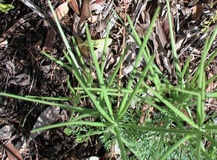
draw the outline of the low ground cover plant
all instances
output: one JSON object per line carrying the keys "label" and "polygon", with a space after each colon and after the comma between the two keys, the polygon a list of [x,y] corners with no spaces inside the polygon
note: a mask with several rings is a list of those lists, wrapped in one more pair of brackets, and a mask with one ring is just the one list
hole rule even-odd
{"label": "low ground cover plant", "polygon": [[[167,1],[168,16],[170,32],[171,50],[174,61],[175,72],[177,76],[177,83],[175,84],[168,80],[154,62],[156,54],[149,51],[148,42],[155,23],[158,17],[160,8],[157,8],[145,36],[141,39],[136,31],[132,21],[128,16],[125,28],[139,48],[132,71],[125,85],[120,86],[117,84],[118,74],[127,52],[130,46],[126,46],[124,51],[110,76],[106,78],[104,74],[107,44],[111,42],[109,38],[109,27],[103,42],[104,45],[102,59],[100,63],[97,58],[94,49],[95,47],[87,24],[85,28],[86,29],[87,45],[90,51],[91,59],[87,64],[85,59],[83,59],[76,41],[76,37],[72,37],[72,42],[74,46],[74,51],[71,47],[59,23],[51,4],[49,3],[60,33],[67,49],[64,53],[66,61],[59,60],[43,51],[44,55],[66,69],[70,75],[68,75],[67,83],[71,93],[71,97],[55,97],[21,96],[1,92],[0,95],[19,99],[63,108],[71,112],[71,117],[69,121],[65,122],[57,123],[33,129],[32,132],[36,132],[64,126],[65,128],[64,132],[68,135],[75,135],[79,143],[94,135],[98,135],[100,140],[109,151],[113,146],[118,146],[120,152],[117,156],[122,159],[215,159],[217,148],[216,135],[217,127],[214,115],[206,115],[205,110],[205,103],[208,98],[217,98],[217,91],[207,92],[206,89],[209,84],[216,80],[216,75],[211,79],[206,79],[205,69],[213,60],[217,54],[216,50],[209,56],[207,56],[216,37],[217,33],[217,28],[206,40],[203,49],[201,60],[193,75],[190,75],[190,57],[181,69],[176,51],[170,11],[169,2]],[[76,105],[85,98],[90,101],[91,108],[81,108]],[[73,106],[63,104],[62,101],[73,100]],[[142,58],[145,62],[145,67],[140,70],[138,70]],[[76,79],[77,81],[76,86],[72,85],[71,75]],[[93,71],[95,75],[92,75]]]}

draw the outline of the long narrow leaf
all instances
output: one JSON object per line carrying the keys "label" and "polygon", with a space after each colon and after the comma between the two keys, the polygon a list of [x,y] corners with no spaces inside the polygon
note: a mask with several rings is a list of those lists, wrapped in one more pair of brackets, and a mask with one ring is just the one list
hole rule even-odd
{"label": "long narrow leaf", "polygon": [[125,104],[124,107],[119,109],[118,116],[118,120],[119,120],[123,117],[127,110],[130,105],[130,104],[135,97],[137,93],[138,90],[143,82],[145,77],[149,70],[151,65],[152,65],[153,61],[154,61],[155,55],[153,55],[148,63],[145,68],[142,74],[139,79],[139,80],[134,88],[132,93],[129,97],[129,98]]}
{"label": "long narrow leaf", "polygon": [[68,121],[70,122],[65,122],[51,125],[43,127],[38,128],[31,131],[32,133],[40,131],[48,130],[49,129],[61,127],[65,126],[76,125],[85,125],[99,127],[107,127],[111,124],[102,123],[100,122],[96,122],[80,121]]}
{"label": "long narrow leaf", "polygon": [[[140,49],[135,62],[134,67],[134,68],[131,75],[129,81],[128,79],[127,87],[125,88],[130,89],[132,87],[133,81],[134,78],[136,74],[136,70],[140,62],[142,54],[144,53],[144,49],[147,44],[150,34],[151,36],[152,28],[157,18],[158,12],[159,12],[159,8],[157,8],[157,10],[153,18],[149,28],[142,44],[140,47]],[[121,115],[121,111],[125,108],[125,105],[128,99],[129,94],[127,93],[125,93],[120,106],[119,108],[118,115]],[[148,63],[149,58],[148,57],[145,53],[144,55],[146,55],[146,62]],[[119,118],[121,117],[119,116],[118,116]]]}
{"label": "long narrow leaf", "polygon": [[196,149],[196,159],[200,159],[201,151],[202,135],[197,135]]}
{"label": "long narrow leaf", "polygon": [[144,84],[145,87],[152,92],[153,95],[155,96],[162,102],[177,115],[184,121],[185,121],[190,125],[195,128],[198,128],[198,126],[183,113],[178,109],[174,106],[168,101],[158,93],[146,84]]}
{"label": "long narrow leaf", "polygon": [[102,90],[103,97],[107,106],[109,112],[110,118],[114,120],[113,112],[111,103],[108,96],[107,91],[105,90],[106,88],[105,83],[103,79],[103,73],[101,72],[97,58],[94,52],[93,46],[90,35],[89,29],[87,25],[86,26],[86,31],[88,42],[90,49],[90,50],[94,64],[97,74],[97,75],[99,82],[100,87],[104,90]]}
{"label": "long narrow leaf", "polygon": [[121,127],[127,128],[139,131],[148,131],[152,132],[165,133],[169,133],[184,134],[194,135],[195,134],[201,134],[205,133],[197,129],[171,129],[156,127],[149,127],[136,125],[130,124],[119,124],[120,128]]}
{"label": "long narrow leaf", "polygon": [[127,159],[124,146],[120,133],[119,128],[118,127],[114,127],[115,134],[116,134],[119,146],[119,147],[121,151],[121,157],[123,160],[127,160]]}
{"label": "long narrow leaf", "polygon": [[166,0],[167,7],[168,19],[169,26],[170,36],[172,50],[173,58],[175,63],[175,67],[179,82],[179,84],[182,84],[181,72],[179,64],[178,56],[176,51],[175,42],[173,27],[172,18],[170,8],[170,1],[168,0]]}
{"label": "long narrow leaf", "polygon": [[61,26],[58,19],[56,14],[53,8],[50,0],[48,0],[48,3],[52,13],[54,17],[54,19],[57,25],[59,31],[62,37],[64,43],[70,56],[71,57],[74,64],[77,72],[80,74],[81,74],[80,70],[80,66],[79,66],[75,57],[73,53],[70,45],[69,44],[67,39]]}
{"label": "long narrow leaf", "polygon": [[83,113],[96,112],[92,109],[88,109],[76,107],[73,107],[71,106],[58,103],[46,101],[44,100],[40,100],[38,99],[25,97],[17,95],[5,93],[0,92],[0,96],[4,96],[18,99],[32,102],[43,104],[53,106],[58,106],[65,109],[73,110],[78,112]]}

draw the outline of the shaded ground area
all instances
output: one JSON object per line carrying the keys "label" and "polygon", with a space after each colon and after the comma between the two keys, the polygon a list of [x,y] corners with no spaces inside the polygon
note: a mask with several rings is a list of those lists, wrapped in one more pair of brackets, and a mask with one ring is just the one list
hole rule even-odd
{"label": "shaded ground area", "polygon": [[[65,48],[63,43],[59,35],[56,31],[56,27],[49,18],[41,18],[37,9],[33,11],[29,6],[21,1],[10,1],[16,7],[7,13],[0,13],[0,30],[1,36],[0,43],[1,79],[0,84],[2,92],[17,94],[22,96],[27,95],[31,95],[61,97],[67,97],[71,95],[66,82],[68,72],[49,59],[42,55],[40,51],[45,51],[60,60],[66,61],[62,52]],[[84,22],[89,24],[92,37],[94,39],[104,38],[108,20],[111,19],[111,31],[109,37],[113,40],[109,48],[105,72],[105,76],[108,76],[114,67],[126,44],[131,46],[123,64],[123,81],[126,81],[132,70],[131,67],[134,62],[138,47],[133,40],[128,31],[123,28],[122,21],[127,27],[128,25],[125,15],[129,14],[141,39],[144,36],[150,23],[152,17],[157,6],[161,6],[160,16],[157,20],[150,39],[149,46],[151,53],[156,53],[156,58],[155,62],[170,81],[176,84],[177,77],[174,73],[174,68],[169,35],[165,2],[155,0],[145,3],[145,1],[130,0],[118,1],[104,0],[103,2],[99,1],[90,4],[92,16],[84,14],[82,2],[77,4],[81,13],[76,13],[76,9],[71,0],[70,6],[63,9],[69,9],[60,20],[67,37],[74,36],[78,36],[84,40],[85,39]],[[5,97],[1,97],[0,101],[1,105],[0,112],[0,128],[8,125],[11,130],[5,139],[1,139],[2,144],[6,142],[10,139],[13,144],[19,151],[25,159],[35,158],[44,159],[79,159],[96,155],[102,158],[106,151],[98,141],[98,137],[93,137],[85,143],[77,144],[74,136],[68,136],[63,132],[64,128],[53,129],[39,135],[32,140],[30,138],[30,132],[34,125],[38,117],[48,106]],[[200,61],[201,55],[206,37],[210,35],[216,27],[217,14],[216,1],[191,1],[181,0],[171,2],[171,11],[173,15],[173,24],[176,42],[176,47],[179,57],[180,65],[181,69],[190,55],[191,58],[191,74],[193,74]],[[217,56],[207,69],[207,80],[217,74]],[[50,17],[50,13],[48,5],[46,1],[41,0],[33,2],[34,5],[39,7],[42,12]],[[207,103],[206,110],[207,114],[213,114],[216,110],[217,104],[216,100],[210,99]],[[69,120],[70,113],[64,110],[60,110],[55,122],[60,122]],[[216,90],[217,84],[215,80],[208,88],[207,91]],[[3,147],[0,150],[0,156],[3,160],[7,156]],[[210,54],[217,50],[217,39],[210,50]],[[81,102],[80,107],[91,107],[89,101]],[[60,0],[52,3],[56,8],[65,2]],[[76,85],[73,75],[71,75],[71,83]],[[86,57],[88,62],[89,57],[85,52],[81,53]],[[121,22],[112,10],[116,12],[122,20]],[[73,102],[67,100],[67,104],[73,105]],[[141,69],[145,64],[141,61]]]}

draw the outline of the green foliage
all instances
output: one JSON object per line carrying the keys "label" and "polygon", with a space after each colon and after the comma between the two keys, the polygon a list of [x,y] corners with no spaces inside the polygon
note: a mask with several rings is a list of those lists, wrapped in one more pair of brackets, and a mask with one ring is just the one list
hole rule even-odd
{"label": "green foliage", "polygon": [[[0,11],[5,13],[14,8],[14,6],[10,4],[8,4],[0,3]],[[2,2],[2,1],[1,0],[1,2]]]}
{"label": "green foliage", "polygon": [[[43,52],[43,54],[71,72],[75,77],[79,83],[77,87],[72,87],[69,80],[67,80],[74,104],[71,106],[64,105],[59,102],[61,98],[50,97],[45,100],[40,97],[23,97],[0,92],[1,95],[54,106],[58,106],[71,111],[72,117],[68,122],[64,122],[32,130],[34,132],[59,127],[67,127],[64,131],[66,135],[72,135],[76,136],[77,142],[82,142],[87,141],[90,136],[98,135],[108,151],[117,141],[121,152],[121,158],[125,160],[130,152],[134,153],[133,159],[198,159],[203,158],[216,159],[215,155],[217,148],[216,136],[217,126],[212,121],[205,123],[209,116],[205,114],[204,106],[206,98],[216,98],[217,92],[206,93],[205,87],[215,79],[206,81],[204,70],[214,58],[217,52],[207,58],[206,57],[217,34],[217,28],[214,32],[212,36],[208,38],[205,44],[200,65],[193,76],[189,78],[190,62],[189,58],[182,70],[180,69],[175,46],[170,11],[168,17],[169,21],[172,50],[176,70],[178,77],[178,84],[175,86],[168,81],[163,75],[157,66],[153,61],[156,55],[150,55],[147,45],[148,40],[157,17],[159,11],[159,7],[155,14],[145,37],[141,40],[138,35],[129,16],[127,17],[130,28],[125,26],[127,31],[131,30],[130,34],[140,48],[135,61],[134,68],[127,83],[125,88],[118,88],[117,83],[116,76],[124,56],[122,56],[113,72],[109,78],[105,80],[103,73],[105,61],[99,63],[94,52],[94,45],[90,35],[88,26],[86,26],[87,39],[85,42],[90,49],[90,53],[92,58],[92,67],[95,71],[98,83],[95,82],[91,75],[91,69],[85,64],[74,38],[71,39],[75,47],[76,53],[79,57],[79,64],[77,61],[59,23],[49,2],[53,14],[67,49],[69,49],[64,54],[69,63],[65,63]],[[89,109],[78,107],[79,103],[84,97],[88,98],[93,106],[93,108]],[[146,62],[146,66],[142,71],[138,73],[137,69],[142,56]],[[109,29],[106,37],[103,41],[104,45],[104,52],[111,40],[108,39]],[[138,82],[134,85],[133,79],[139,74]],[[143,79],[147,79],[153,84],[150,86],[145,83]],[[118,95],[121,100],[119,106],[116,106]],[[143,106],[148,107],[143,114]],[[169,1],[167,1],[168,10],[170,10]],[[209,147],[204,146],[208,143],[210,143]],[[124,53],[128,50],[127,46]],[[143,120],[139,120],[143,116]],[[215,119],[214,115],[211,119]]]}

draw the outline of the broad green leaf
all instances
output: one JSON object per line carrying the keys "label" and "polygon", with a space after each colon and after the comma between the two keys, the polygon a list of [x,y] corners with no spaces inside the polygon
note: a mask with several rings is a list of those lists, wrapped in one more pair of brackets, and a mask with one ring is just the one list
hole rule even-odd
{"label": "broad green leaf", "polygon": [[[82,55],[86,58],[89,58],[90,54],[89,45],[88,40],[83,41],[80,37],[76,37],[76,40],[78,44],[78,46]],[[94,48],[96,48],[100,50],[100,51],[104,51],[103,50],[105,43],[105,39],[98,39],[96,40],[92,40],[93,49]],[[108,45],[105,47],[107,47],[112,43],[112,39],[110,38],[109,37],[106,45]]]}
{"label": "broad green leaf", "polygon": [[[105,39],[96,39],[98,40],[92,40],[93,46],[93,47],[98,49],[103,50],[103,48],[105,44]],[[105,47],[107,47],[112,43],[112,39],[110,38],[108,38],[107,46]],[[84,44],[80,44],[82,45],[89,46],[88,41],[86,40],[82,43]]]}

